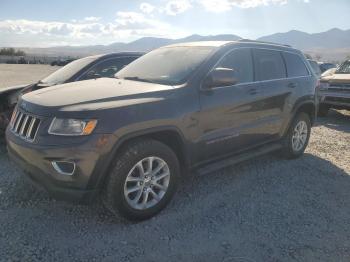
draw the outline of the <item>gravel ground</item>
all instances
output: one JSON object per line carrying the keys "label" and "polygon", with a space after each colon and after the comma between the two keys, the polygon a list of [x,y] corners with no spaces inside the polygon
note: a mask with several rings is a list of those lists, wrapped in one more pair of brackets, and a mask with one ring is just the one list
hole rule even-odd
{"label": "gravel ground", "polygon": [[29,65],[25,64],[21,65],[13,64],[0,64],[0,88],[12,86],[16,85],[27,84],[33,83],[41,79],[55,71],[60,67],[55,66],[45,65]]}
{"label": "gravel ground", "polygon": [[179,191],[169,206],[153,219],[135,224],[113,217],[104,209],[99,201],[89,206],[76,205],[53,200],[44,192],[39,191],[27,181],[20,170],[8,160],[4,144],[0,148],[0,261],[221,261],[225,262],[278,261],[350,261],[350,113],[345,111],[332,111],[329,117],[319,120],[313,129],[310,143],[304,156],[296,160],[284,160],[273,154],[254,159],[209,175],[191,175],[183,181]]}

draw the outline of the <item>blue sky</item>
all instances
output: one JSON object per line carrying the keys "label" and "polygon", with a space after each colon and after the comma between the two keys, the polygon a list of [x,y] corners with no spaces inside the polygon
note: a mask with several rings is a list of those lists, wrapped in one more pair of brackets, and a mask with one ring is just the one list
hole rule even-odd
{"label": "blue sky", "polygon": [[111,0],[61,0],[57,1],[41,0],[0,0],[0,46],[30,46],[37,47],[42,46],[108,44],[115,42],[128,42],[146,36],[174,38],[184,37],[193,34],[209,35],[220,34],[235,34],[244,38],[256,39],[261,36],[279,32],[286,32],[290,30],[299,30],[311,33],[321,32],[336,27],[343,29],[349,29],[350,0],[141,0],[129,0],[125,1]]}

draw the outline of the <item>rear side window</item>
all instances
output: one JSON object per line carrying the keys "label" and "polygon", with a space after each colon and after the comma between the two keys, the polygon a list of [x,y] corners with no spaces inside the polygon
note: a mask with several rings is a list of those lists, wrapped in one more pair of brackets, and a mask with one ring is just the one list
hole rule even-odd
{"label": "rear side window", "polygon": [[254,63],[257,81],[279,79],[286,78],[286,70],[284,62],[280,52],[271,50],[259,49],[254,49]]}
{"label": "rear side window", "polygon": [[321,74],[321,70],[317,62],[313,60],[308,60],[309,63],[312,69],[317,76],[320,76]]}
{"label": "rear side window", "polygon": [[288,77],[298,77],[310,75],[306,67],[304,62],[302,61],[301,57],[295,54],[289,53],[283,53],[284,58],[286,63]]}
{"label": "rear side window", "polygon": [[244,49],[238,49],[234,50],[228,54],[224,57],[223,58],[216,67],[217,68],[227,68],[232,69],[234,70],[236,74],[236,78],[238,79],[238,83],[242,83],[253,82],[253,65],[251,53],[251,50],[247,48],[242,48]]}

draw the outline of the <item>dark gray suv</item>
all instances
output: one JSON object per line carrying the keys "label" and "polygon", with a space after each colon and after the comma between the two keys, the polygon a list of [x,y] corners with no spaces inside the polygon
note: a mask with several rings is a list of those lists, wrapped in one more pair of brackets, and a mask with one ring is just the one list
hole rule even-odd
{"label": "dark gray suv", "polygon": [[66,84],[37,91],[24,95],[18,104],[6,133],[9,154],[12,159],[21,165],[31,179],[48,190],[52,196],[69,200],[89,201],[100,195],[110,210],[132,220],[146,219],[156,214],[166,206],[175,193],[180,177],[194,169],[208,173],[231,164],[265,153],[278,150],[289,159],[302,155],[308,143],[311,127],[315,119],[316,105],[315,90],[318,80],[301,52],[288,46],[243,40],[235,42],[204,42],[180,44],[159,48],[134,61],[118,73],[115,79],[98,79]]}

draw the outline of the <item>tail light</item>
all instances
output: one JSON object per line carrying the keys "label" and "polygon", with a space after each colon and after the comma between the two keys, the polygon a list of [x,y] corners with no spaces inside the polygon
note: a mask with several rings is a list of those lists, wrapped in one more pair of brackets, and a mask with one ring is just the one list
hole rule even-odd
{"label": "tail light", "polygon": [[321,81],[318,79],[316,83],[316,88],[319,89],[321,88]]}
{"label": "tail light", "polygon": [[321,81],[317,81],[319,82],[318,86],[317,86],[320,91],[323,91],[328,89],[329,85],[329,83],[327,82]]}

